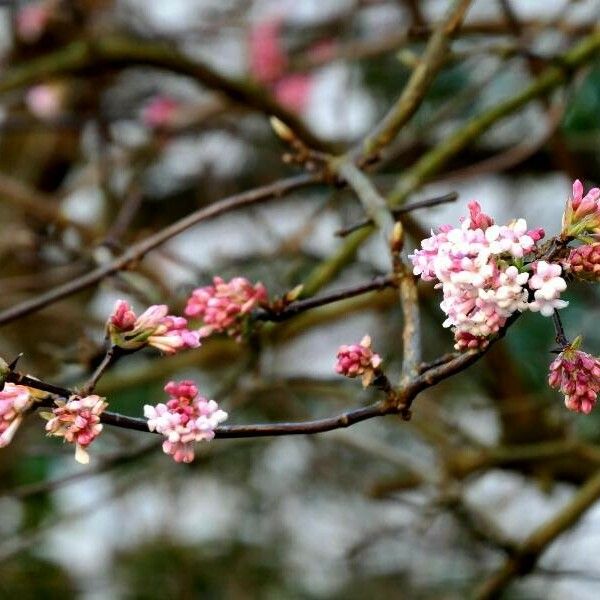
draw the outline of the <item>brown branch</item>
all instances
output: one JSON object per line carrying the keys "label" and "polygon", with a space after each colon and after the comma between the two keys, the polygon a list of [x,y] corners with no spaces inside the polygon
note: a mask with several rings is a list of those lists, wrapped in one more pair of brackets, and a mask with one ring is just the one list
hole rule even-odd
{"label": "brown branch", "polygon": [[353,158],[359,158],[366,163],[370,162],[379,152],[393,140],[402,127],[412,116],[417,110],[437,72],[441,69],[445,61],[452,38],[458,30],[472,0],[455,0],[442,21],[436,27],[425,49],[422,59],[413,71],[409,80],[398,99],[373,132],[369,134],[359,147],[353,153]]}
{"label": "brown branch", "polygon": [[[453,202],[458,199],[458,192],[451,192],[447,194],[413,202],[412,204],[405,205],[391,211],[391,212],[395,220],[399,220],[401,216],[415,210],[436,206],[441,204]],[[365,220],[350,226],[336,231],[335,235],[339,237],[344,237],[357,230],[373,224],[371,219]]]}
{"label": "brown branch", "polygon": [[120,68],[136,65],[148,66],[163,69],[193,78],[209,88],[217,91],[236,103],[255,109],[267,115],[274,115],[289,126],[292,130],[312,148],[327,149],[329,145],[313,134],[299,118],[275,101],[268,92],[251,82],[234,80],[219,73],[207,65],[191,59],[181,53],[171,44],[114,36],[104,36],[93,40],[80,40],[40,57],[6,69],[0,78],[0,93],[11,91],[55,77],[92,70],[96,73],[103,69]]}
{"label": "brown branch", "polygon": [[151,236],[132,246],[114,260],[45,293],[0,312],[0,325],[4,324],[37,311],[57,301],[94,285],[105,278],[127,268],[133,263],[143,258],[145,254],[192,226],[230,211],[282,196],[290,191],[318,183],[318,176],[307,174],[286,179],[245,192],[231,196],[192,213]]}
{"label": "brown branch", "polygon": [[378,291],[395,285],[393,276],[380,276],[367,283],[358,285],[336,292],[318,297],[310,298],[293,302],[278,311],[266,309],[259,312],[255,315],[256,320],[279,322],[287,320],[308,310],[340,301],[373,291]]}

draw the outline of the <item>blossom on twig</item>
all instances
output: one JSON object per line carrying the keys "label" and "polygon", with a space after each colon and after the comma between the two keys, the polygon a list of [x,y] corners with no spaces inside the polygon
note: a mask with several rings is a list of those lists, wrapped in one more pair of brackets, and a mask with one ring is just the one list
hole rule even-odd
{"label": "blossom on twig", "polygon": [[[548,310],[567,305],[557,297],[567,284],[559,277],[545,283],[542,290],[530,283],[529,288],[538,291],[535,302],[529,303],[527,286],[530,281],[528,272],[523,269],[524,257],[534,252],[537,244],[544,236],[543,228],[529,230],[525,219],[516,219],[505,225],[496,225],[492,218],[485,214],[477,202],[470,202],[469,207],[469,217],[463,220],[460,227],[444,225],[421,243],[421,249],[417,249],[410,257],[413,264],[413,273],[426,281],[438,281],[436,286],[442,289],[443,299],[440,305],[447,317],[443,326],[451,328],[455,336],[455,348],[459,350],[481,349],[486,346],[490,337],[501,329],[513,313],[529,309],[538,310],[548,317]],[[542,285],[542,276],[546,267],[542,266],[536,280]],[[560,276],[561,267],[554,264],[552,272],[557,268]]]}
{"label": "blossom on twig", "polygon": [[171,456],[177,462],[191,462],[194,458],[194,443],[201,441],[211,441],[215,436],[214,430],[219,424],[227,419],[228,415],[225,411],[219,409],[218,405],[214,400],[210,400],[198,395],[197,386],[191,381],[176,382],[172,381],[167,383],[164,389],[170,397],[166,403],[160,403],[155,406],[148,405],[144,406],[144,413],[148,421],[148,430],[158,432],[166,438],[163,444],[163,451]]}
{"label": "blossom on twig", "polygon": [[572,249],[568,257],[565,262],[565,268],[577,277],[583,279],[600,282],[600,242],[595,244],[583,245],[576,248]]}
{"label": "blossom on twig", "polygon": [[596,404],[598,393],[600,393],[600,359],[578,349],[582,340],[580,335],[557,356],[550,366],[549,377],[549,386],[559,390],[565,395],[565,405],[569,410],[589,414]]}
{"label": "blossom on twig", "polygon": [[42,413],[43,417],[48,419],[46,430],[49,435],[63,437],[65,441],[76,445],[75,460],[82,464],[86,464],[90,461],[86,449],[102,431],[103,426],[100,422],[100,416],[108,405],[104,398],[96,395],[81,397],[74,395],[67,401],[56,400],[56,406],[51,413]]}
{"label": "blossom on twig", "polygon": [[198,331],[201,338],[206,337],[214,333],[225,333],[240,340],[244,317],[254,309],[267,301],[267,290],[261,282],[254,285],[244,277],[236,277],[227,283],[221,277],[214,277],[212,285],[195,289],[188,301],[184,312],[189,317],[200,317],[204,324]]}
{"label": "blossom on twig", "polygon": [[118,300],[112,313],[108,320],[107,326],[111,341],[113,345],[128,350],[137,350],[147,345],[152,346],[167,354],[172,354],[180,350],[199,347],[200,343],[198,332],[188,330],[186,318],[166,314],[169,308],[165,305],[153,305],[138,317],[131,308],[128,302],[122,300]]}
{"label": "blossom on twig", "polygon": [[6,447],[11,441],[16,431],[22,422],[25,412],[32,406],[34,399],[31,395],[28,387],[8,382],[4,384],[4,388],[0,392],[0,448]]}
{"label": "blossom on twig", "polygon": [[560,309],[566,307],[569,303],[559,298],[560,294],[566,289],[567,285],[565,280],[561,277],[562,269],[560,265],[546,262],[547,261],[539,261],[533,264],[534,274],[529,281],[529,286],[534,291],[534,301],[529,304],[529,309],[534,312],[539,312],[544,316],[551,317],[555,309]]}
{"label": "blossom on twig", "polygon": [[572,197],[568,199],[563,216],[562,225],[562,232],[564,236],[575,238],[585,243],[592,243],[600,238],[600,188],[591,188],[584,197],[584,190],[583,185],[580,180],[575,180],[572,189]]}
{"label": "blossom on twig", "polygon": [[340,346],[337,353],[337,361],[335,367],[336,372],[344,376],[352,378],[362,376],[363,387],[367,387],[375,379],[382,361],[380,356],[372,351],[371,346],[371,336],[365,335],[359,344],[345,345]]}

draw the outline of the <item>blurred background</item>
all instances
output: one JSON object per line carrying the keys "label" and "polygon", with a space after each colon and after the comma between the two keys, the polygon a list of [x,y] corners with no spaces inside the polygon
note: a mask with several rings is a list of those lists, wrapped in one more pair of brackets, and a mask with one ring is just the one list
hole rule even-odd
{"label": "blurred background", "polygon": [[[199,447],[194,464],[175,465],[152,436],[107,427],[94,446],[89,467],[74,463],[71,448],[43,435],[43,421],[31,414],[9,447],[0,452],[0,598],[324,598],[466,598],[509,557],[512,549],[567,504],[600,464],[600,412],[586,417],[568,412],[546,382],[554,334],[548,321],[528,313],[477,365],[418,396],[411,423],[390,417],[314,437],[219,440]],[[101,39],[118,55],[119,42],[171,52],[277,104],[325,146],[345,150],[371,131],[401,92],[449,2],[440,0],[169,0],[50,0],[0,3],[0,309],[5,309],[105,264],[132,244],[204,205],[299,172],[281,159],[286,148],[269,127],[268,110],[236,99],[205,78],[155,66],[145,59],[97,61],[84,44]],[[0,328],[0,354],[8,360],[22,352],[21,370],[72,387],[85,380],[103,353],[104,324],[116,298],[128,298],[137,309],[161,302],[180,312],[190,291],[218,275],[263,281],[273,298],[300,284],[343,243],[333,232],[360,220],[363,211],[352,192],[325,185],[299,190],[267,205],[237,211],[192,228],[150,253],[136,267]],[[229,424],[303,419],[330,415],[373,401],[377,396],[333,372],[337,346],[358,341],[368,332],[393,379],[400,373],[402,319],[396,293],[389,289],[320,308],[264,331],[251,345],[214,337],[199,350],[165,358],[142,352],[125,359],[102,379],[97,391],[109,398],[113,410],[139,417],[143,404],[163,401],[162,385],[169,379],[192,378],[230,414]],[[559,89],[514,111],[452,159],[411,196],[411,201],[456,190],[458,202],[415,212],[404,219],[409,250],[437,224],[456,223],[474,198],[499,222],[522,216],[551,235],[560,230],[560,218],[573,178],[600,184],[600,63],[597,57],[573,72]],[[522,91],[544,69],[561,64],[564,53],[597,31],[600,14],[599,0],[475,0],[442,68],[417,112],[394,141],[373,181],[384,193],[415,163],[469,121]],[[547,547],[530,573],[511,582],[506,598],[600,598],[600,503]],[[564,319],[569,337],[583,333],[587,351],[600,355],[598,286],[571,284]],[[337,290],[390,271],[388,253],[381,239],[373,236],[323,290]],[[427,360],[452,350],[451,334],[443,328],[438,294],[429,286],[421,286],[423,342]]]}

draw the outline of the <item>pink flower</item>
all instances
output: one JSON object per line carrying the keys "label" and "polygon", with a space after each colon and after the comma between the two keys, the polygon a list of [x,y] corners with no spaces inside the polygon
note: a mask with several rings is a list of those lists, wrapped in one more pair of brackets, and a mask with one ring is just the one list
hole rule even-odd
{"label": "pink flower", "polygon": [[337,361],[335,367],[336,372],[344,376],[352,378],[362,376],[363,387],[367,387],[374,379],[380,366],[382,361],[379,355],[374,353],[371,349],[371,336],[365,335],[359,344],[345,345],[340,346],[337,353]]}
{"label": "pink flower", "polygon": [[[527,289],[529,274],[523,270],[523,257],[533,252],[544,233],[542,229],[528,230],[525,219],[516,219],[505,225],[495,225],[491,217],[483,213],[479,204],[473,201],[469,206],[469,217],[463,220],[460,227],[445,225],[421,242],[421,248],[409,256],[413,264],[413,273],[426,281],[437,281],[436,287],[442,289],[443,297],[440,307],[446,315],[444,326],[452,329],[455,339],[455,349],[462,350],[486,347],[490,337],[498,332],[506,323],[509,317],[517,311],[540,310],[544,315],[552,314],[553,309],[567,305],[557,297],[566,285],[562,278],[551,278],[537,294],[535,302],[528,303],[529,293]],[[541,275],[533,282],[541,281]]]}
{"label": "pink flower", "polygon": [[155,129],[168,127],[174,125],[180,108],[180,102],[170,97],[162,95],[158,95],[151,99],[144,107],[141,114],[142,121],[147,127]]}
{"label": "pink flower", "polygon": [[469,225],[468,225],[470,229],[481,229],[485,231],[488,227],[494,224],[494,220],[489,216],[482,212],[481,207],[478,202],[474,201],[468,204],[469,212]]}
{"label": "pink flower", "polygon": [[259,305],[267,301],[267,295],[266,288],[260,283],[252,285],[250,281],[242,277],[235,277],[229,282],[225,282],[221,277],[214,277],[212,285],[199,288],[193,291],[188,301],[184,312],[189,317],[201,317],[204,324],[199,331],[200,338],[213,334],[225,332],[232,337],[240,338],[243,322],[243,318]]}
{"label": "pink flower", "polygon": [[6,447],[11,441],[16,431],[22,422],[24,414],[34,404],[28,387],[11,383],[5,383],[4,389],[0,391],[0,448]]}
{"label": "pink flower", "polygon": [[274,17],[257,24],[250,32],[249,46],[250,72],[256,80],[263,84],[270,84],[276,81],[284,72],[288,63],[288,58],[280,39],[283,22],[280,17]]}
{"label": "pink flower", "polygon": [[274,90],[274,96],[279,103],[291,111],[299,113],[303,112],[307,107],[313,85],[313,79],[310,75],[304,74],[292,74],[281,78],[275,85]]}
{"label": "pink flower", "polygon": [[42,36],[52,12],[51,4],[42,1],[42,2],[29,3],[20,8],[17,12],[16,17],[16,29],[19,38],[28,43],[34,43]]}
{"label": "pink flower", "polygon": [[67,402],[56,400],[56,406],[51,413],[41,413],[48,421],[45,428],[49,435],[63,437],[65,441],[76,445],[75,460],[82,464],[86,464],[90,461],[86,449],[102,431],[103,427],[100,421],[100,416],[108,405],[104,398],[96,395],[81,397],[72,395]]}
{"label": "pink flower", "polygon": [[171,455],[176,462],[191,462],[194,458],[194,443],[201,441],[211,441],[215,435],[215,428],[228,417],[227,413],[219,409],[218,405],[214,400],[210,400],[198,395],[197,386],[191,381],[171,382],[165,385],[165,391],[170,397],[166,404],[160,403],[155,406],[148,405],[144,406],[144,413],[148,421],[148,430],[158,432],[166,438],[163,444],[163,451],[167,454]]}
{"label": "pink flower", "polygon": [[600,188],[591,188],[584,197],[584,189],[580,180],[575,180],[573,184],[572,193],[572,197],[568,200],[563,217],[563,235],[579,239],[586,243],[591,243],[600,237]]}
{"label": "pink flower", "polygon": [[200,337],[198,332],[188,330],[186,318],[166,314],[169,308],[165,305],[152,305],[143,313],[138,318],[125,300],[118,300],[112,313],[107,322],[107,328],[113,345],[128,350],[137,350],[147,345],[152,346],[167,354],[172,354],[178,351],[189,348],[197,348],[200,344]]}
{"label": "pink flower", "polygon": [[572,249],[566,261],[565,265],[568,270],[579,278],[595,281],[600,281],[600,242],[595,244],[585,245]]}
{"label": "pink flower", "polygon": [[535,290],[534,296],[535,300],[529,304],[529,309],[534,312],[539,312],[544,316],[548,317],[552,315],[555,309],[561,309],[567,306],[568,302],[560,299],[559,296],[567,287],[566,281],[561,277],[562,269],[560,265],[546,262],[547,261],[537,261],[533,266],[535,273],[529,280],[529,285],[530,289]]}
{"label": "pink flower", "polygon": [[59,117],[62,113],[65,94],[65,89],[63,85],[59,83],[45,83],[36,85],[28,89],[25,98],[25,103],[32,114],[41,120],[51,121]]}
{"label": "pink flower", "polygon": [[578,349],[581,343],[581,337],[577,337],[573,343],[563,350],[550,366],[549,377],[549,386],[559,390],[565,395],[565,405],[569,410],[589,414],[594,407],[597,400],[597,396],[600,391],[600,359]]}

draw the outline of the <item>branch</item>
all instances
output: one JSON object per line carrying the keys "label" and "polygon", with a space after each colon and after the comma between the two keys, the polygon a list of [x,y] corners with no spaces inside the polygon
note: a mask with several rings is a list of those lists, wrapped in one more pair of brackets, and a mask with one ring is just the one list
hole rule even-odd
{"label": "branch", "polygon": [[417,110],[437,72],[441,69],[446,59],[451,40],[460,26],[470,4],[472,0],[455,0],[442,21],[436,28],[427,45],[422,59],[413,71],[409,80],[397,101],[373,132],[362,142],[361,147],[354,152],[355,157],[360,157],[366,164],[380,151],[392,141],[403,126]]}
{"label": "branch", "polygon": [[373,291],[378,291],[395,285],[393,277],[389,276],[374,278],[371,282],[351,287],[340,291],[314,298],[296,301],[289,304],[279,311],[269,310],[264,310],[257,313],[255,317],[257,320],[279,322],[287,320],[295,316],[308,310],[340,301]]}
{"label": "branch", "polygon": [[166,70],[193,78],[209,88],[217,91],[236,103],[255,109],[267,115],[274,115],[289,126],[293,131],[311,147],[325,150],[329,146],[312,133],[296,115],[284,108],[271,97],[269,93],[249,81],[241,81],[225,77],[205,64],[192,60],[181,53],[172,45],[116,36],[104,36],[93,40],[80,40],[37,58],[5,70],[0,80],[0,93],[7,92],[43,81],[49,78],[88,71],[95,73],[102,69],[119,68],[135,65],[149,66]]}
{"label": "branch", "polygon": [[[546,69],[524,90],[505,101],[464,123],[456,132],[445,139],[436,147],[427,153],[411,167],[407,169],[387,198],[388,204],[394,209],[399,208],[406,200],[410,194],[416,190],[429,178],[438,171],[454,156],[458,154],[498,122],[520,109],[531,101],[552,91],[566,81],[574,70],[592,60],[600,50],[600,32],[596,31],[587,37],[560,58],[561,67],[553,66]],[[305,281],[304,293],[309,296],[325,285],[351,261],[360,247],[369,237],[373,230],[372,225],[351,233],[330,258],[314,268]]]}
{"label": "branch", "polygon": [[[408,205],[400,207],[391,211],[392,214],[395,220],[399,220],[401,216],[415,210],[436,206],[441,204],[453,202],[457,200],[459,196],[457,192],[450,192],[450,193],[414,202]],[[373,220],[367,219],[343,229],[336,231],[335,235],[339,237],[345,237],[351,233],[366,226],[373,225]]]}
{"label": "branch", "polygon": [[478,138],[493,125],[500,121],[535,99],[547,94],[558,86],[567,81],[573,70],[593,59],[600,51],[600,32],[595,32],[587,37],[560,58],[560,66],[555,65],[547,68],[529,85],[520,93],[502,102],[480,115],[469,120],[456,131],[413,165],[399,181],[392,192],[388,197],[388,201],[392,207],[400,206],[407,197],[450,159]]}
{"label": "branch", "polygon": [[37,311],[59,300],[92,286],[106,277],[114,274],[142,258],[150,251],[192,226],[230,211],[282,196],[290,191],[318,183],[318,178],[314,175],[307,174],[281,180],[252,190],[231,196],[192,213],[142,241],[133,245],[116,259],[45,293],[0,312],[0,325],[4,324]]}

